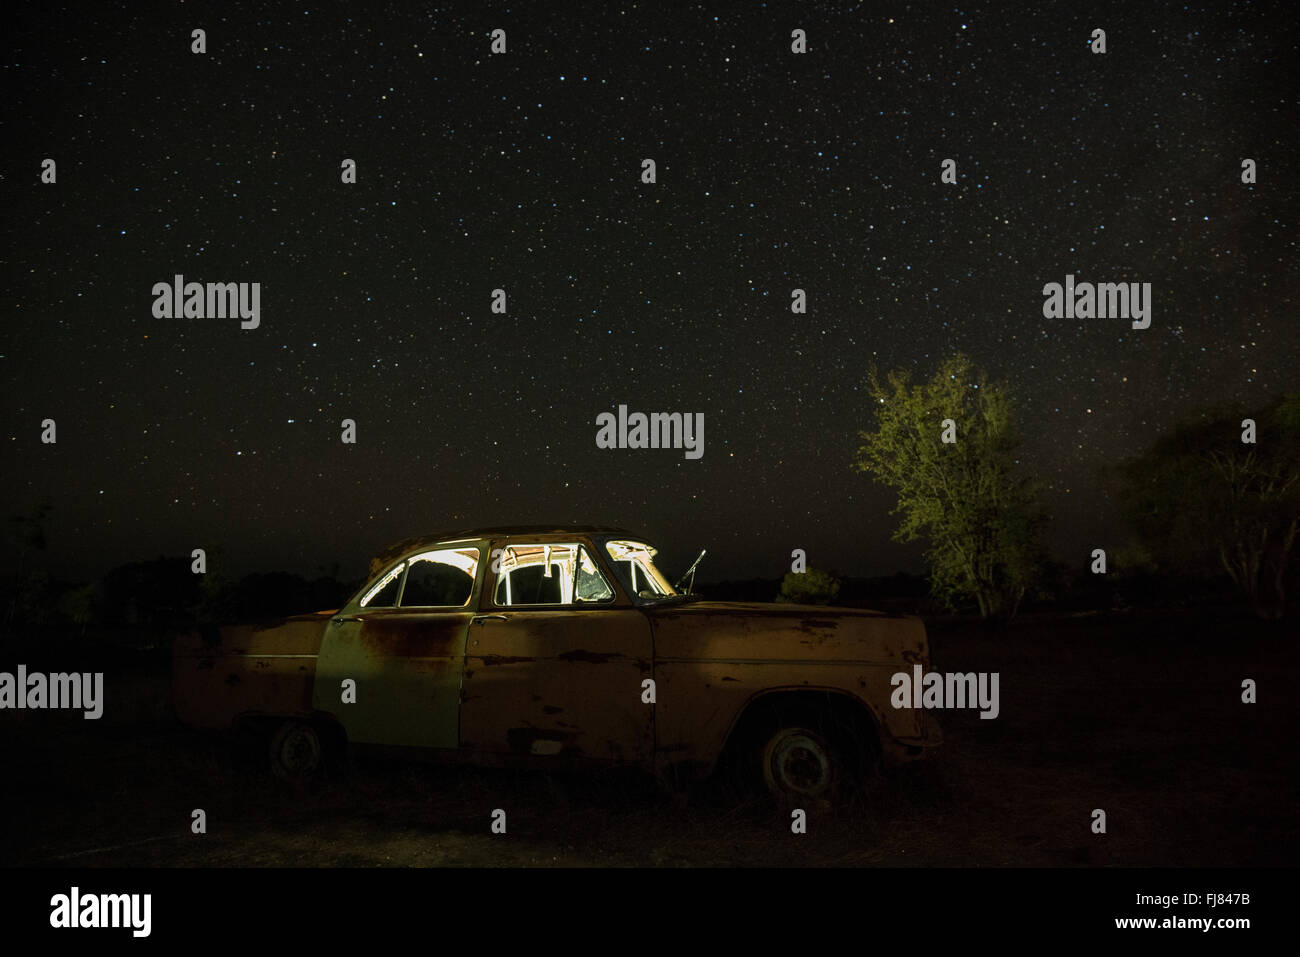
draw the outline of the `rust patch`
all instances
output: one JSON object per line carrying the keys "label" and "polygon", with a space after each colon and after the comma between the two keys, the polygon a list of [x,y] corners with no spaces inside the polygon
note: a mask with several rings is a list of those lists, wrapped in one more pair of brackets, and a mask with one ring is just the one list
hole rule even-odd
{"label": "rust patch", "polygon": [[909,663],[924,663],[920,654],[914,650],[905,650],[902,654],[903,661]]}
{"label": "rust patch", "polygon": [[592,652],[581,649],[577,649],[556,655],[558,660],[583,662],[596,664],[603,663],[616,659],[622,659],[624,655],[617,653],[600,653]]}
{"label": "rust patch", "polygon": [[200,670],[208,670],[214,668],[214,663],[213,659],[201,659],[196,667]]}
{"label": "rust patch", "polygon": [[547,705],[542,708],[543,713],[551,715],[562,713],[564,709],[559,707]]}
{"label": "rust patch", "polygon": [[488,655],[480,657],[485,666],[501,665],[522,663],[535,661],[535,657],[511,656]]}
{"label": "rust patch", "polygon": [[724,682],[738,682],[739,679],[734,678],[729,676],[724,676],[721,680]]}
{"label": "rust patch", "polygon": [[416,616],[399,616],[377,617],[365,621],[359,635],[360,645],[373,657],[404,657],[453,658],[457,656],[465,625],[458,615],[447,618],[423,618]]}

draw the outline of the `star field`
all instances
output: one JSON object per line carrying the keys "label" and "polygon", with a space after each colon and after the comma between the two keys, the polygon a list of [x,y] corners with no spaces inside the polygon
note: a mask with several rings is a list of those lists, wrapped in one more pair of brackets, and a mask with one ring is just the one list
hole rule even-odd
{"label": "star field", "polygon": [[[221,543],[236,570],[310,570],[334,560],[355,576],[387,542],[441,528],[555,521],[618,524],[649,533],[673,574],[708,546],[703,579],[783,573],[796,546],[817,566],[863,575],[917,567],[918,552],[890,543],[892,495],[849,469],[857,432],[871,421],[863,382],[869,363],[926,374],[957,349],[1015,389],[1027,464],[1048,486],[1053,552],[1070,563],[1123,532],[1096,474],[1209,400],[1262,401],[1295,383],[1297,45],[1282,6],[1243,3],[1074,5],[814,4],[649,5],[393,4],[328,8],[239,2],[15,10],[4,51],[6,293],[0,368],[6,450],[1,490],[14,513],[48,496],[55,508],[51,551],[71,574]],[[594,417],[622,403],[636,410],[705,413],[705,455],[596,449]],[[1090,282],[1152,282],[1154,306],[1149,330],[1120,319],[1045,320],[1041,287],[1070,273]],[[179,273],[189,282],[261,282],[261,327],[244,332],[236,319],[154,319],[150,287]],[[58,445],[39,442],[44,417],[58,421]],[[58,161],[57,184],[39,182],[42,158]],[[791,29],[807,30],[808,54],[790,52]],[[342,419],[357,420],[357,445],[339,442]],[[790,313],[793,288],[808,292],[807,315]],[[207,54],[189,52],[193,28],[207,30]],[[490,31],[507,31],[507,53],[490,54]],[[1107,30],[1108,52],[1089,52],[1093,28]],[[957,184],[939,182],[944,158],[957,160]],[[1240,182],[1245,157],[1258,162],[1258,184]],[[357,161],[356,185],[340,182],[342,160]],[[508,294],[506,315],[489,311],[494,288]],[[642,159],[656,160],[657,183],[640,182]]]}

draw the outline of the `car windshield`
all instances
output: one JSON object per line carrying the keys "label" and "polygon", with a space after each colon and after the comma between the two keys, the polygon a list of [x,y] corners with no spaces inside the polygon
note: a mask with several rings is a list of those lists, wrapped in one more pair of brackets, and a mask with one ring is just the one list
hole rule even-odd
{"label": "car windshield", "polygon": [[638,599],[658,600],[681,597],[652,562],[657,550],[645,543],[626,540],[610,540],[603,544],[613,569],[628,593]]}

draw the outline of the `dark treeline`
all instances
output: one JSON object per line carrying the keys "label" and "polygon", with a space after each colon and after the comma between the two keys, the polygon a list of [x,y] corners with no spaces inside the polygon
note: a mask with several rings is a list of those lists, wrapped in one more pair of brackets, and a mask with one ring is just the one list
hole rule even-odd
{"label": "dark treeline", "polygon": [[[1041,532],[1050,518],[1034,480],[1024,477],[1011,401],[1003,385],[991,382],[961,355],[942,365],[930,382],[916,385],[902,371],[891,374],[887,386],[872,378],[878,420],[863,438],[856,467],[898,491],[901,522],[894,539],[927,542],[928,578],[903,574],[869,579],[843,578],[833,571],[801,567],[779,580],[756,579],[698,584],[701,596],[718,600],[853,605],[926,615],[954,612],[1003,621],[1028,608],[1069,613],[1237,601],[1262,618],[1278,620],[1287,614],[1287,597],[1300,593],[1300,563],[1290,561],[1300,536],[1300,393],[1285,394],[1257,407],[1212,406],[1156,435],[1145,451],[1104,471],[1103,484],[1111,487],[1130,532],[1128,539],[1104,543],[1077,567],[1050,560],[1041,546]],[[0,585],[0,622],[6,630],[37,627],[133,629],[158,633],[200,624],[252,621],[340,607],[363,583],[339,580],[337,564],[310,579],[286,572],[257,573],[228,581],[220,547],[196,562],[190,557],[163,557],[121,565],[91,581],[64,581],[48,575],[50,503],[7,520],[14,570]]]}
{"label": "dark treeline", "polygon": [[[272,619],[292,614],[339,608],[363,583],[340,580],[332,568],[311,579],[285,572],[253,573],[233,582],[194,574],[188,557],[163,557],[124,564],[89,582],[58,580],[38,571],[6,581],[2,601],[6,628],[129,629],[160,634],[200,624]],[[1127,564],[1121,553],[1110,575],[1095,575],[1085,564],[1072,568],[1058,562],[1046,562],[1031,594],[1026,598],[1024,611],[1122,611],[1135,607],[1169,607],[1234,601],[1232,583],[1213,576],[1196,577],[1184,571],[1157,570],[1144,561]],[[910,614],[977,613],[973,602],[953,608],[934,599],[927,577],[905,573],[869,578],[842,577],[830,571],[837,588],[834,595],[802,595],[799,600]],[[706,600],[768,602],[781,598],[783,579],[753,578],[699,583],[695,591]]]}
{"label": "dark treeline", "polygon": [[[1122,612],[1141,607],[1167,608],[1230,604],[1240,600],[1231,582],[1213,575],[1196,576],[1180,571],[1157,569],[1138,556],[1121,553],[1111,574],[1095,575],[1086,563],[1074,567],[1058,562],[1044,562],[1035,584],[1023,605],[1023,612]],[[903,572],[872,578],[841,577],[833,571],[826,574],[839,586],[834,595],[800,594],[800,602],[876,609],[887,612],[931,616],[948,614],[977,615],[979,610],[974,600],[952,603],[934,598],[928,578]],[[697,584],[696,591],[705,599],[723,601],[770,602],[779,599],[790,574],[785,579],[757,578]]]}
{"label": "dark treeline", "polygon": [[249,621],[339,607],[362,583],[339,581],[336,570],[323,570],[312,579],[285,572],[253,573],[234,581],[223,581],[219,575],[195,575],[189,557],[162,557],[124,564],[89,582],[54,579],[38,570],[18,573],[7,581],[3,598],[4,622],[7,627],[127,628],[161,632],[209,622]]}

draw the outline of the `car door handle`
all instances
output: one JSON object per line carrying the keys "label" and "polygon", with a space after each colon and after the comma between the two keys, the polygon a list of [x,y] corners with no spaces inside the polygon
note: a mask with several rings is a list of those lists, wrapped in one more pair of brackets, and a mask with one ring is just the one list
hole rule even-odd
{"label": "car door handle", "polygon": [[499,614],[491,614],[487,615],[477,615],[473,617],[472,624],[481,624],[489,620],[496,620],[507,621],[509,617]]}
{"label": "car door handle", "polygon": [[353,616],[339,616],[331,619],[331,623],[336,627],[346,622],[352,622],[361,621],[361,618]]}

